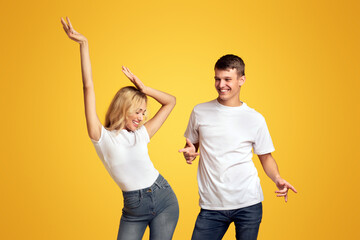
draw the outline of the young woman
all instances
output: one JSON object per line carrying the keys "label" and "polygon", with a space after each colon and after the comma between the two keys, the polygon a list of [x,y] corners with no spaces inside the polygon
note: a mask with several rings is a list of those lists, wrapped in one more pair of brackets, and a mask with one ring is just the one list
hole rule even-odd
{"label": "young woman", "polygon": [[[161,240],[172,239],[179,215],[179,209],[177,199],[170,186],[154,167],[148,155],[147,145],[151,138],[159,129],[175,106],[176,98],[168,94],[144,85],[128,68],[122,66],[122,71],[136,87],[124,87],[117,92],[108,109],[105,120],[105,126],[102,125],[97,115],[95,105],[95,97],[89,53],[88,41],[84,36],[74,30],[69,19],[65,20],[61,18],[62,25],[69,38],[80,44],[81,63],[85,108],[85,112],[88,134],[94,145],[97,153],[110,175],[123,191],[124,205],[117,239],[133,240],[141,239],[147,226],[150,226],[150,240]],[[145,123],[147,100],[147,96],[154,98],[162,105],[154,117]]]}

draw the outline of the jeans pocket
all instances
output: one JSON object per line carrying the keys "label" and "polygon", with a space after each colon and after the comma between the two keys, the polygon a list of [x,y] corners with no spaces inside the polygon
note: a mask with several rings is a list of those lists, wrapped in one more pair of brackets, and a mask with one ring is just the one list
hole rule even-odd
{"label": "jeans pocket", "polygon": [[165,179],[161,185],[162,188],[167,189],[165,188],[170,188],[170,185]]}
{"label": "jeans pocket", "polygon": [[220,211],[212,210],[201,209],[199,215],[199,217],[203,217],[205,218],[213,216],[216,216],[219,212]]}
{"label": "jeans pocket", "polygon": [[154,191],[156,191],[162,189],[166,189],[171,188],[170,184],[168,183],[166,179],[164,179],[160,182],[155,183],[156,187],[155,186]]}
{"label": "jeans pocket", "polygon": [[137,196],[133,196],[131,197],[125,197],[124,200],[124,208],[132,209],[136,208],[140,206],[141,199]]}
{"label": "jeans pocket", "polygon": [[167,189],[165,188],[170,188],[170,185],[166,179],[163,179],[159,185],[160,185],[160,188]]}

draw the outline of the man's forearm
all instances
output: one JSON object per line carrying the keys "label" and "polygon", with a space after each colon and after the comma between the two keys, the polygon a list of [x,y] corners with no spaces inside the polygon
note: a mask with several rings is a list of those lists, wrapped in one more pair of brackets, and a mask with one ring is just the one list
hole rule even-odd
{"label": "man's forearm", "polygon": [[263,168],[268,177],[275,183],[277,183],[277,180],[281,178],[276,161],[275,160],[272,156],[270,152],[269,154],[259,155],[259,158],[261,162]]}

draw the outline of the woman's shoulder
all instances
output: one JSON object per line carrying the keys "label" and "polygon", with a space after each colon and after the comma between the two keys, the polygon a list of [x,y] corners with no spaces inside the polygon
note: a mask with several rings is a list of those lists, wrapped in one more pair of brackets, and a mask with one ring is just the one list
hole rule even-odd
{"label": "woman's shoulder", "polygon": [[150,138],[147,130],[145,126],[146,125],[142,125],[142,126],[138,128],[135,132],[136,133],[143,139],[148,143],[150,140]]}

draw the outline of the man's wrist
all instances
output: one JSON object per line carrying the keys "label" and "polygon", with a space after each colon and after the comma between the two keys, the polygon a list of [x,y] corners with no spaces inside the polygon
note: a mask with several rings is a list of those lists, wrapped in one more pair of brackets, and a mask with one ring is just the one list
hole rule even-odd
{"label": "man's wrist", "polygon": [[274,181],[277,185],[282,179],[280,175],[276,175],[274,178]]}

